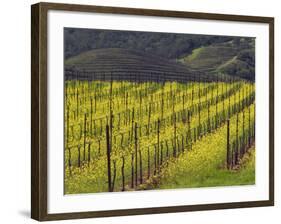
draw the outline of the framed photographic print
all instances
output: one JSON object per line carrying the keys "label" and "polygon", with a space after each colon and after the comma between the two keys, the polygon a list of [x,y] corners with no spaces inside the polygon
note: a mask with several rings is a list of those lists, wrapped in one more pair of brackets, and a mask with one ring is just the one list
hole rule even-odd
{"label": "framed photographic print", "polygon": [[32,4],[32,188],[32,218],[42,221],[49,220],[130,215],[265,206],[272,206],[274,202],[274,18],[261,17],[125,8],[47,3]]}

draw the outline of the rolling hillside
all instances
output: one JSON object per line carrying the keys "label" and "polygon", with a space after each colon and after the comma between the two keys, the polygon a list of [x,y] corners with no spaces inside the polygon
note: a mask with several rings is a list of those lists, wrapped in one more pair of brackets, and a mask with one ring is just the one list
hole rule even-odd
{"label": "rolling hillside", "polygon": [[167,80],[165,81],[174,80],[180,81],[197,80],[205,80],[209,81],[216,80],[216,75],[205,74],[204,72],[194,71],[181,63],[154,55],[139,51],[117,48],[107,48],[105,49],[99,49],[88,51],[70,58],[65,61],[65,69],[66,79],[75,78],[76,72],[80,72],[79,79],[106,79],[108,80],[111,75],[116,80],[135,80],[140,81],[151,80],[158,81]]}
{"label": "rolling hillside", "polygon": [[186,65],[191,69],[203,72],[216,73],[224,73],[233,76],[237,76],[244,79],[253,80],[255,79],[255,62],[254,41],[251,39],[242,39],[238,41],[229,41],[224,43],[214,44],[208,46],[204,46],[194,49],[191,54],[181,58],[179,61]]}
{"label": "rolling hillside", "polygon": [[166,33],[157,32],[127,31],[91,29],[69,28],[64,28],[65,59],[75,56],[90,50],[106,48],[120,48],[141,51],[170,59],[174,59],[184,55],[190,54],[195,49],[201,46],[208,46],[217,43],[221,43],[232,40],[239,40],[240,37],[206,35],[190,34]]}

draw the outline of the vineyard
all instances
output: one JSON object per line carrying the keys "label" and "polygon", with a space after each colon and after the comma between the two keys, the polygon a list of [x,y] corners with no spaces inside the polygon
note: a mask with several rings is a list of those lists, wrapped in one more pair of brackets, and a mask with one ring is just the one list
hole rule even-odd
{"label": "vineyard", "polygon": [[157,81],[107,80],[80,80],[71,78],[65,80],[65,111],[64,115],[65,153],[65,194],[100,192],[125,191],[154,189],[233,185],[253,184],[255,180],[254,162],[255,131],[255,87],[254,83],[240,79],[212,80]]}

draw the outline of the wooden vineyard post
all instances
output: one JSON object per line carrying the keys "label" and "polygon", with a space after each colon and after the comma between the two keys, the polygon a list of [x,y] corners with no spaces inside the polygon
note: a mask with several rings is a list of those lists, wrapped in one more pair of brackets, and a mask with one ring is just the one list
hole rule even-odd
{"label": "wooden vineyard post", "polygon": [[250,126],[250,121],[251,119],[250,114],[251,112],[250,107],[249,105],[248,114],[248,146],[249,148],[251,144],[251,140],[250,137],[251,139],[250,135],[251,137]]}
{"label": "wooden vineyard post", "polygon": [[113,178],[111,188],[111,192],[115,191],[114,190],[114,188],[116,177],[116,171],[117,173],[116,164],[116,160],[113,160]]}
{"label": "wooden vineyard post", "polygon": [[134,188],[134,154],[132,151],[131,156],[131,188]]}
{"label": "wooden vineyard post", "polygon": [[81,146],[79,143],[77,150],[78,148],[78,166],[80,169],[81,165],[81,151],[80,150]]}
{"label": "wooden vineyard post", "polygon": [[169,149],[168,140],[165,140],[166,148],[166,158],[169,158]]}
{"label": "wooden vineyard post", "polygon": [[101,135],[103,131],[103,122],[102,118],[99,119],[100,123],[100,133],[99,134]]}
{"label": "wooden vineyard post", "polygon": [[178,137],[177,135],[176,141],[178,153],[179,156],[180,153],[180,142],[178,138]]}
{"label": "wooden vineyard post", "polygon": [[208,99],[208,95],[207,91],[208,91],[210,86],[208,84],[208,88],[206,90],[205,99],[205,103],[209,104],[207,103],[209,103]]}
{"label": "wooden vineyard post", "polygon": [[163,151],[164,145],[163,147],[163,142],[161,142],[161,146],[160,159],[160,165],[164,164],[163,163]]}
{"label": "wooden vineyard post", "polygon": [[95,101],[94,103],[95,113],[97,112],[97,105],[96,107],[97,103],[97,99],[96,90],[95,91],[94,99]]}
{"label": "wooden vineyard post", "polygon": [[176,120],[175,107],[174,102],[175,104],[174,99],[174,94],[173,97],[173,105],[172,103],[173,107],[172,105],[173,111],[173,118],[174,132],[174,141],[173,152],[173,156],[176,157],[176,139],[177,135],[176,130],[177,129],[176,124]]}
{"label": "wooden vineyard post", "polygon": [[157,145],[154,144],[154,175],[156,175],[157,167],[156,155],[157,153]]}
{"label": "wooden vineyard post", "polygon": [[[181,138],[182,136],[181,140],[182,148],[182,152],[184,152],[184,137],[182,133]],[[162,158],[162,146],[161,148],[161,160]]]}
{"label": "wooden vineyard post", "polygon": [[89,143],[88,146],[88,167],[90,165],[91,157],[91,143]]}
{"label": "wooden vineyard post", "polygon": [[86,157],[86,138],[87,132],[86,134],[87,129],[86,131],[87,120],[87,116],[85,112],[84,117],[84,141],[83,156],[83,161],[85,161]]}
{"label": "wooden vineyard post", "polygon": [[200,117],[201,111],[201,103],[199,98],[198,111],[199,109],[198,118],[198,134],[197,134],[200,138],[201,134],[201,115]]}
{"label": "wooden vineyard post", "polygon": [[136,122],[135,124],[135,186],[137,186],[138,182],[138,143],[137,132],[138,126]]}
{"label": "wooden vineyard post", "polygon": [[131,129],[131,135],[132,135],[131,139],[133,139],[134,129],[134,106],[133,108],[132,113],[132,117],[131,126],[132,124]]}
{"label": "wooden vineyard post", "polygon": [[201,74],[199,74],[199,91],[198,89],[199,93],[199,97],[198,100],[199,98],[198,109],[198,131],[197,135],[200,136],[201,136],[200,132],[201,134]]}
{"label": "wooden vineyard post", "polygon": [[121,168],[122,182],[122,189],[120,190],[125,191],[125,174],[124,170],[125,164],[125,159],[123,155],[122,158],[122,164]]}
{"label": "wooden vineyard post", "polygon": [[218,81],[218,76],[217,78],[217,84],[216,99],[216,117],[215,115],[216,119],[215,118],[216,121],[216,128],[218,128],[218,90],[219,86]]}
{"label": "wooden vineyard post", "polygon": [[241,88],[239,88],[238,93],[238,110],[239,112],[241,108],[240,101],[240,93],[241,95],[240,91],[241,93]]}
{"label": "wooden vineyard post", "polygon": [[82,136],[82,125],[83,124],[79,123],[79,140],[81,140]]}
{"label": "wooden vineyard post", "polygon": [[[128,107],[128,92],[126,92],[125,99],[125,113],[127,113]],[[126,126],[127,124],[127,116],[125,116],[124,123]]]}
{"label": "wooden vineyard post", "polygon": [[193,137],[195,143],[197,140],[197,127],[194,127],[193,130]]}
{"label": "wooden vineyard post", "polygon": [[159,159],[160,145],[160,121],[158,118],[157,127],[157,160],[158,174],[159,172],[159,167],[160,169],[159,163]]}
{"label": "wooden vineyard post", "polygon": [[65,82],[65,101],[67,105],[68,99],[68,88],[70,92],[70,88],[68,86],[68,82]]}
{"label": "wooden vineyard post", "polygon": [[78,118],[79,114],[79,97],[78,88],[77,86],[76,99],[76,118]]}
{"label": "wooden vineyard post", "polygon": [[147,167],[148,171],[147,176],[148,180],[150,177],[150,149],[148,145],[147,152],[147,159],[148,157],[147,162]]}
{"label": "wooden vineyard post", "polygon": [[231,168],[230,155],[230,121],[231,120],[227,119],[227,152],[226,156],[227,164],[227,169],[230,169]]}
{"label": "wooden vineyard post", "polygon": [[201,75],[199,72],[199,81],[198,86],[199,84],[198,96],[199,102],[200,104],[201,96]]}
{"label": "wooden vineyard post", "polygon": [[[228,119],[230,119],[230,109],[231,109],[230,105],[230,101],[231,97],[229,95],[228,98]],[[230,94],[230,93],[229,92],[229,94]]]}
{"label": "wooden vineyard post", "polygon": [[209,102],[207,103],[208,107],[208,126],[207,130],[209,133],[210,129],[210,103]]}
{"label": "wooden vineyard post", "polygon": [[218,128],[218,99],[216,95],[216,101],[215,114],[215,128]]}
{"label": "wooden vineyard post", "polygon": [[[140,91],[140,97],[139,95],[140,101],[139,116],[139,121],[141,125],[142,119],[142,94]],[[141,132],[141,128],[139,130],[140,136],[141,138],[142,133]]]}
{"label": "wooden vineyard post", "polygon": [[242,120],[242,133],[243,131],[242,136],[242,140],[243,144],[242,142],[243,145],[241,149],[241,156],[240,154],[241,158],[245,153],[245,111],[243,108],[243,112],[242,117],[243,115]]}
{"label": "wooden vineyard post", "polygon": [[213,104],[214,94],[214,87],[212,85],[211,94],[211,104]]}
{"label": "wooden vineyard post", "polygon": [[238,163],[238,159],[239,155],[238,148],[239,147],[238,142],[238,133],[239,119],[239,113],[237,113],[236,120],[236,140],[235,155],[235,159],[234,157],[235,161],[235,165],[239,164]]}
{"label": "wooden vineyard post", "polygon": [[140,184],[144,183],[143,182],[143,177],[142,162],[142,155],[141,150],[137,150],[139,151],[139,161],[140,175]]}
{"label": "wooden vineyard post", "polygon": [[151,102],[149,102],[148,115],[148,122],[147,133],[148,137],[150,133],[150,125],[151,111]]}
{"label": "wooden vineyard post", "polygon": [[163,120],[164,108],[164,85],[166,84],[163,84],[162,87],[161,102],[161,120]]}
{"label": "wooden vineyard post", "polygon": [[183,92],[182,99],[182,104],[183,102],[182,106],[183,108],[182,109],[183,113],[182,118],[183,123],[187,122],[186,121],[185,118],[185,95]]}
{"label": "wooden vineyard post", "polygon": [[255,142],[255,138],[256,130],[255,131],[256,126],[255,122],[256,118],[256,105],[254,101],[254,114],[253,123],[254,121],[253,134],[254,140]]}
{"label": "wooden vineyard post", "polygon": [[107,163],[108,179],[108,191],[110,192],[112,191],[111,176],[111,151],[110,146],[111,148],[110,141],[109,130],[109,126],[107,123],[106,128],[106,136],[107,152]]}
{"label": "wooden vineyard post", "polygon": [[100,157],[101,153],[101,141],[99,137],[98,139],[98,154]]}
{"label": "wooden vineyard post", "polygon": [[93,121],[93,100],[91,96],[90,101],[91,105],[90,110],[90,134],[91,132],[90,136],[92,136],[93,132],[93,129],[92,125]]}
{"label": "wooden vineyard post", "polygon": [[237,92],[235,92],[234,97],[234,115],[237,111],[237,102],[236,97],[237,93],[236,95]]}
{"label": "wooden vineyard post", "polygon": [[194,76],[193,74],[192,87],[192,91],[191,100],[191,104],[193,107],[194,93],[194,79],[195,81]]}
{"label": "wooden vineyard post", "polygon": [[194,95],[194,83],[192,83],[192,87],[191,100],[191,104],[193,107]]}
{"label": "wooden vineyard post", "polygon": [[66,127],[66,143],[68,147],[69,141],[69,106],[67,106],[67,112]]}
{"label": "wooden vineyard post", "polygon": [[67,106],[67,115],[66,130],[66,146],[64,147],[67,147],[69,156],[68,158],[68,162],[69,172],[71,176],[71,149],[69,147],[69,106]]}
{"label": "wooden vineyard post", "polygon": [[191,127],[191,123],[190,119],[191,115],[190,116],[190,112],[188,109],[188,128],[189,138],[190,150],[192,150],[192,138]]}
{"label": "wooden vineyard post", "polygon": [[71,164],[71,149],[72,148],[68,147],[68,155],[69,153],[68,158],[68,164],[69,170],[69,174],[72,175]]}
{"label": "wooden vineyard post", "polygon": [[[225,106],[224,97],[222,98],[221,99],[223,103],[223,110],[222,108],[223,114],[223,122],[225,122]],[[222,85],[222,89],[221,96],[224,96],[224,86],[225,82],[223,80]]]}
{"label": "wooden vineyard post", "polygon": [[228,91],[228,81],[224,84],[226,84],[226,93],[225,98],[228,98],[230,93]]}

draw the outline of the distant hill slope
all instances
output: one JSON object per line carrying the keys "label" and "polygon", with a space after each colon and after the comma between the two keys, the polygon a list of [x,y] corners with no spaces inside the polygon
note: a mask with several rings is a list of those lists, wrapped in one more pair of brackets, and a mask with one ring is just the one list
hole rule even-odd
{"label": "distant hill slope", "polygon": [[191,54],[187,56],[181,58],[179,61],[186,65],[191,69],[203,72],[216,73],[224,73],[233,76],[237,76],[241,78],[251,80],[255,80],[255,60],[254,41],[251,39],[244,39],[242,38],[238,41],[229,41],[224,43],[214,44],[208,46],[204,46],[193,50]]}
{"label": "distant hill slope", "polygon": [[64,55],[66,59],[90,50],[106,48],[119,48],[142,51],[148,53],[171,59],[179,58],[180,56],[190,54],[192,50],[201,46],[208,46],[217,43],[221,43],[232,40],[239,40],[240,37],[206,35],[192,34],[166,33],[157,32],[129,31],[108,30],[92,29],[70,28],[64,28]]}
{"label": "distant hill slope", "polygon": [[65,60],[65,69],[66,79],[76,78],[76,71],[80,71],[79,79],[107,79],[111,76],[116,80],[137,80],[141,81],[150,80],[158,81],[167,80],[186,81],[194,79],[199,80],[199,75],[201,80],[208,80],[206,81],[216,80],[216,76],[197,71],[193,71],[185,65],[181,63],[178,63],[174,60],[170,60],[154,55],[139,51],[117,48],[107,48],[105,49],[99,49],[88,51]]}

